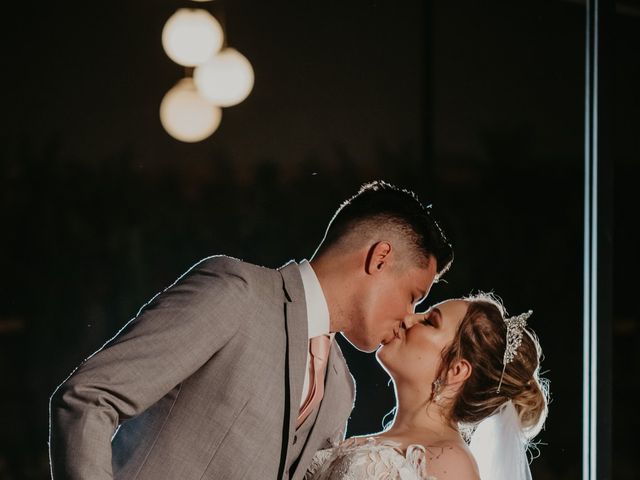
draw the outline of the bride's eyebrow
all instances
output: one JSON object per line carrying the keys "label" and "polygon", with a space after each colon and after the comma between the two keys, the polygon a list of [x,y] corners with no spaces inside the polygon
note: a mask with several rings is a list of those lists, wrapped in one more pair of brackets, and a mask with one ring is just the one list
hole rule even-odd
{"label": "bride's eyebrow", "polygon": [[421,314],[424,315],[424,319],[420,322],[423,323],[427,322],[429,317],[434,313],[437,315],[437,326],[441,325],[442,323],[442,316],[441,312],[439,308],[434,306],[431,306]]}

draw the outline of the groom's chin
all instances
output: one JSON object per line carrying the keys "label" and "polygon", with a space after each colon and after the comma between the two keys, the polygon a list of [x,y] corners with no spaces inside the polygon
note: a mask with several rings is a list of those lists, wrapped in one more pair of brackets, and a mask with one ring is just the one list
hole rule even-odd
{"label": "groom's chin", "polygon": [[355,348],[360,351],[366,353],[371,353],[377,350],[380,345],[380,342],[371,341],[367,339],[356,338],[342,331],[342,336]]}

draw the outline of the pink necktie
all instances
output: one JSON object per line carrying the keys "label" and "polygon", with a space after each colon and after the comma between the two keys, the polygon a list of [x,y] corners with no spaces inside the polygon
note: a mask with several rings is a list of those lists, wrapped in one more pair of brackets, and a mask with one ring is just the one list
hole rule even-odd
{"label": "pink necktie", "polygon": [[321,401],[323,397],[326,366],[331,345],[331,338],[327,335],[321,335],[311,338],[309,342],[311,358],[310,367],[310,380],[313,382],[306,400],[300,409],[296,424],[297,429],[313,410]]}

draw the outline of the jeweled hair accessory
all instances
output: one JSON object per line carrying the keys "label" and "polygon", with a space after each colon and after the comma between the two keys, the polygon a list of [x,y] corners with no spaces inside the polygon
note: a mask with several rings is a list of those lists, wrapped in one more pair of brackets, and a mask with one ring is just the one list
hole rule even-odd
{"label": "jeweled hair accessory", "polygon": [[500,393],[500,390],[505,372],[506,365],[513,361],[517,354],[517,350],[521,344],[527,320],[532,314],[532,310],[529,311],[516,316],[504,319],[507,331],[506,334],[506,345],[503,360],[503,368],[499,384],[496,393]]}

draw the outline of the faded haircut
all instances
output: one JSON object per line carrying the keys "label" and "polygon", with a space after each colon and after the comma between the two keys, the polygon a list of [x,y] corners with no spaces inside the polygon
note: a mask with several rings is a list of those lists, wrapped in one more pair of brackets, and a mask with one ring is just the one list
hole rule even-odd
{"label": "faded haircut", "polygon": [[372,238],[379,237],[381,232],[398,240],[407,248],[406,259],[420,267],[425,267],[431,255],[437,262],[437,278],[441,277],[449,268],[453,260],[453,249],[441,228],[431,214],[430,207],[422,205],[416,194],[383,181],[374,181],[363,185],[356,194],[341,204],[329,223],[322,241],[316,253],[321,254],[329,250],[358,247]]}

